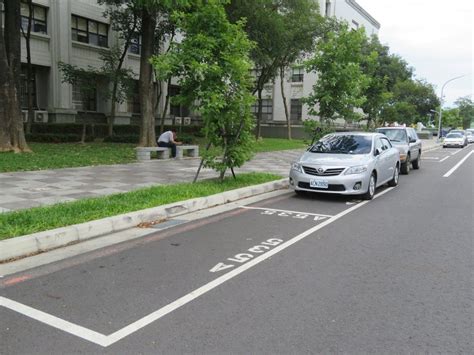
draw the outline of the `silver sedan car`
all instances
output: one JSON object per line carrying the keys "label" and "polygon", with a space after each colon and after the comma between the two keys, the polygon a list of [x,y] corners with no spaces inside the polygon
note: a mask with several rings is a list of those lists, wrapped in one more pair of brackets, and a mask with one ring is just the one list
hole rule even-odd
{"label": "silver sedan car", "polygon": [[292,164],[289,176],[290,185],[297,193],[305,191],[353,195],[361,195],[365,199],[371,200],[375,193],[376,188],[386,183],[392,186],[398,185],[400,166],[400,157],[399,152],[385,135],[378,133],[352,132],[328,134],[310,147],[297,161]]}

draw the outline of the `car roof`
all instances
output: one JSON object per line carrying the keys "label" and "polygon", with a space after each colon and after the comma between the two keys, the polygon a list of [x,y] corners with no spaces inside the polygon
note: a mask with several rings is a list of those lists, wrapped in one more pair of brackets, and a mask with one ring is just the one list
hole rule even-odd
{"label": "car roof", "polygon": [[327,134],[329,135],[354,135],[365,136],[369,136],[380,135],[380,133],[374,132],[367,132],[355,131],[352,131],[348,132],[337,132]]}
{"label": "car roof", "polygon": [[375,129],[383,129],[394,130],[399,129],[397,130],[402,130],[410,128],[411,127],[407,127],[400,126],[396,127],[379,127]]}

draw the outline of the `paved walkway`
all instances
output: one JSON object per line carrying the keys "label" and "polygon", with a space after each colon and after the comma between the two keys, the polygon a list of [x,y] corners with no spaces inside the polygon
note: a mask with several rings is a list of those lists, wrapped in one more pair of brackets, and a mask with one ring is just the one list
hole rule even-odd
{"label": "paved walkway", "polygon": [[[192,181],[199,165],[200,159],[192,159],[178,160],[153,160],[149,162],[104,166],[99,166],[24,172],[0,173],[0,213],[63,202],[73,201],[85,198],[96,197],[129,191],[149,186]],[[290,163],[298,158],[304,149],[263,153],[259,153],[241,168],[236,169],[235,173],[254,172],[263,172],[274,173],[287,178],[289,171]],[[217,177],[217,173],[210,169],[202,169],[198,180]],[[436,140],[425,140],[423,144],[424,149],[430,149],[436,146]]]}

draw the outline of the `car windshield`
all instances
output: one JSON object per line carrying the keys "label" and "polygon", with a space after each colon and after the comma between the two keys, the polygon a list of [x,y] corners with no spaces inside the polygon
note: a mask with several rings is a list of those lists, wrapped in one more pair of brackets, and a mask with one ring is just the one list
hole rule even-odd
{"label": "car windshield", "polygon": [[464,132],[462,131],[454,130],[449,133],[456,134],[464,135]]}
{"label": "car windshield", "polygon": [[310,148],[309,152],[316,153],[347,154],[367,154],[371,152],[372,143],[372,139],[370,136],[356,135],[329,135],[324,137]]}
{"label": "car windshield", "polygon": [[401,129],[377,129],[378,132],[383,134],[387,136],[391,141],[398,142],[406,142],[407,140],[406,131]]}
{"label": "car windshield", "polygon": [[445,137],[448,138],[462,138],[462,135],[459,133],[450,133]]}

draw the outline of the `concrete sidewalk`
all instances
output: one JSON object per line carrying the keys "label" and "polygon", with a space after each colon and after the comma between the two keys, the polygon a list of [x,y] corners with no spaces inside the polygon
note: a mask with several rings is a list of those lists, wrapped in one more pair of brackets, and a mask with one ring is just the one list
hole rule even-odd
{"label": "concrete sidewalk", "polygon": [[[26,172],[0,173],[0,213],[5,212],[58,203],[131,191],[137,189],[150,186],[192,181],[199,165],[200,159],[190,159],[178,160],[153,160],[149,162],[116,165],[58,169]],[[236,173],[255,172],[266,172],[288,177],[290,163],[295,160],[303,153],[304,149],[257,153],[254,158],[241,168],[236,169]],[[199,180],[218,177],[215,171],[208,169],[203,169],[200,174]],[[425,151],[438,147],[436,140],[423,140],[423,148]]]}

